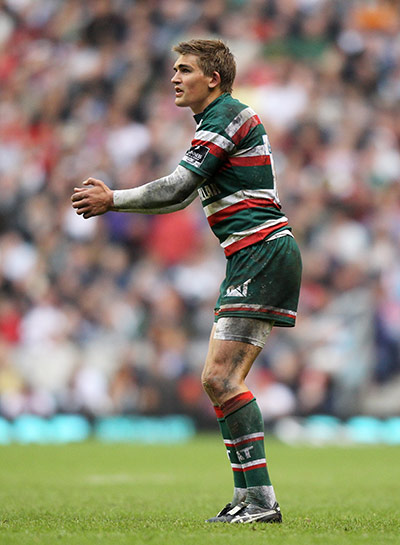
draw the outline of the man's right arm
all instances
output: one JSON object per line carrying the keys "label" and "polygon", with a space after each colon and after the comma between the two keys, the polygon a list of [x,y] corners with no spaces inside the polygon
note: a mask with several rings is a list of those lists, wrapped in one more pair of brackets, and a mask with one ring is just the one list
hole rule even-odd
{"label": "man's right arm", "polygon": [[124,190],[117,190],[113,192],[113,210],[118,211],[152,214],[161,214],[168,213],[183,209],[191,203],[197,195],[197,189],[205,179],[199,175],[182,166],[178,166],[172,174],[156,180],[136,188]]}
{"label": "man's right arm", "polygon": [[182,166],[178,166],[172,174],[132,189],[111,191],[102,181],[91,178],[83,182],[84,188],[75,188],[71,198],[73,206],[77,213],[85,218],[96,216],[111,210],[149,214],[168,213],[184,208],[195,198],[197,189],[205,179],[203,177]]}

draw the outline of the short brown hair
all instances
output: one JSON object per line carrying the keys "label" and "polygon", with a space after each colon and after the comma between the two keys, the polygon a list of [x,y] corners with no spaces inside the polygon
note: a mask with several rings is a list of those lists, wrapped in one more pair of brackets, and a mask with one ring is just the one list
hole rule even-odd
{"label": "short brown hair", "polygon": [[206,76],[212,76],[214,71],[219,72],[221,79],[220,91],[231,93],[236,73],[236,63],[233,55],[227,46],[220,40],[209,40],[193,39],[186,42],[181,42],[171,49],[181,55],[190,54],[195,55],[199,58],[198,63],[201,69]]}

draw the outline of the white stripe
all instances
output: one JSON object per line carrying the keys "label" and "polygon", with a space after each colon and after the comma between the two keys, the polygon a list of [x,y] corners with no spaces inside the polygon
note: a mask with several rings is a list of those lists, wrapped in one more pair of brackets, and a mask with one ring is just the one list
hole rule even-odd
{"label": "white stripe", "polygon": [[291,236],[293,239],[294,237],[290,230],[286,229],[287,230],[280,231],[277,233],[276,233],[267,239],[265,242],[269,242],[276,239],[280,238],[284,236]]}
{"label": "white stripe", "polygon": [[194,138],[196,140],[200,140],[211,143],[215,144],[224,150],[228,152],[232,151],[234,149],[235,145],[227,139],[220,134],[209,131],[200,130],[195,133]]}
{"label": "white stripe", "polygon": [[225,445],[229,445],[229,446],[233,445],[233,441],[232,440],[228,440],[224,439],[224,443]]}
{"label": "white stripe", "polygon": [[243,503],[240,503],[238,504],[228,511],[228,514],[231,516],[235,515],[235,514],[240,512],[243,508]]}
{"label": "white stripe", "polygon": [[244,307],[249,308],[249,310],[259,311],[260,310],[269,310],[278,312],[291,315],[292,316],[297,316],[297,313],[294,311],[279,308],[271,306],[266,306],[253,304],[241,303],[233,303],[231,304],[221,305],[220,309],[221,311],[227,308],[239,308]]}
{"label": "white stripe", "polygon": [[245,122],[256,114],[250,107],[247,107],[238,114],[227,127],[225,131],[231,138],[235,135],[238,130],[242,127]]}
{"label": "white stripe", "polygon": [[251,467],[255,465],[262,464],[260,463],[266,464],[266,460],[267,459],[264,458],[260,459],[249,462],[242,464],[241,465],[242,468],[246,468]]}
{"label": "white stripe", "polygon": [[288,220],[284,215],[283,217],[275,220],[270,220],[251,229],[239,232],[234,233],[227,238],[221,245],[224,248],[249,236],[256,233],[261,230],[270,227],[277,226],[282,223],[286,223]]}
{"label": "white stripe", "polygon": [[251,514],[246,513],[242,515],[243,514],[239,514],[230,522],[243,523],[251,523],[260,519],[264,519],[264,517],[275,514],[278,512],[274,509],[270,509],[272,510],[268,510],[257,513]]}
{"label": "white stripe", "polygon": [[275,190],[271,189],[261,189],[259,190],[240,190],[208,205],[203,208],[207,218],[208,217],[213,214],[230,206],[238,203],[244,200],[249,199],[270,199],[274,200],[278,204],[279,204]]}
{"label": "white stripe", "polygon": [[243,149],[236,151],[233,155],[232,153],[232,157],[247,157],[264,156],[268,156],[272,155],[270,154],[267,146],[265,145],[260,145],[250,148]]}
{"label": "white stripe", "polygon": [[240,464],[231,463],[231,467],[234,468],[238,469],[242,469],[242,465]]}
{"label": "white stripe", "polygon": [[262,432],[258,432],[256,433],[250,434],[240,437],[236,439],[231,440],[231,442],[235,445],[244,441],[250,440],[253,439],[264,438],[264,433]]}

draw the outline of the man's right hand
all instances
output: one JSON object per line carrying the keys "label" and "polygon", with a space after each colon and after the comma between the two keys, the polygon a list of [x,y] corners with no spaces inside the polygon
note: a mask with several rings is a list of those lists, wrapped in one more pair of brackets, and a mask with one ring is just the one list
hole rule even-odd
{"label": "man's right hand", "polygon": [[71,197],[72,205],[77,214],[81,215],[85,218],[101,215],[102,214],[113,209],[113,191],[103,182],[93,178],[89,178],[83,182],[83,187],[79,188],[75,187],[73,195]]}

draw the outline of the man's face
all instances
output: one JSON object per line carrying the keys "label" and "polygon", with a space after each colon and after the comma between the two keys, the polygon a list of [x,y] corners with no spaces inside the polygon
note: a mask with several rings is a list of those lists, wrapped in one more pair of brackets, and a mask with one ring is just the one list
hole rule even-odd
{"label": "man's face", "polygon": [[213,77],[205,76],[198,64],[198,60],[197,56],[190,54],[180,55],[174,65],[175,74],[171,80],[175,88],[175,105],[182,107],[190,107],[195,114],[203,111],[210,101],[210,96],[215,88],[213,81]]}

